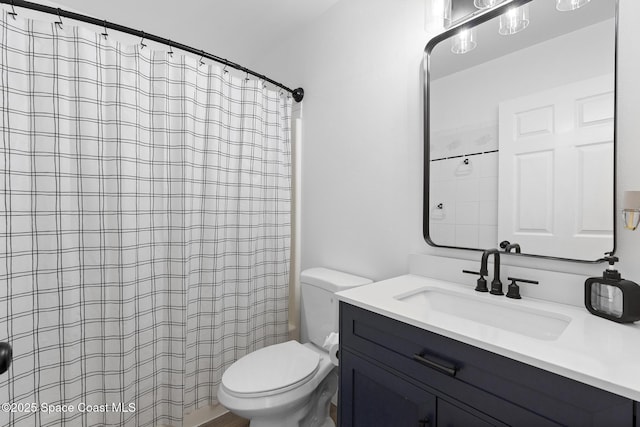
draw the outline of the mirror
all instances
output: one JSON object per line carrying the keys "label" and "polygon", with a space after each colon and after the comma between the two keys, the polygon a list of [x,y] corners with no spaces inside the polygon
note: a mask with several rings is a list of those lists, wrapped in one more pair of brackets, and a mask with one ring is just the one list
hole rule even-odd
{"label": "mirror", "polygon": [[424,232],[426,241],[433,246],[481,250],[502,245],[502,249],[529,255],[594,262],[615,249],[615,65],[617,0],[591,0],[576,10],[560,11],[562,0],[515,0],[483,14],[434,38],[425,49],[425,165]]}

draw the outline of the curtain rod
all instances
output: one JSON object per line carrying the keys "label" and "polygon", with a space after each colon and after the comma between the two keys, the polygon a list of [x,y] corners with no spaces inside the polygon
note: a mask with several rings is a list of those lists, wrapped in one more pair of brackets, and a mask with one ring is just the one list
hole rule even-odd
{"label": "curtain rod", "polygon": [[[121,32],[141,37],[142,41],[149,40],[188,52],[196,55],[200,55],[201,59],[206,58],[236,69],[259,78],[276,86],[281,88],[290,93],[296,102],[301,102],[304,96],[304,92],[303,88],[291,89],[282,84],[254,71],[228,60],[184,44],[174,42],[168,39],[150,34],[121,25],[98,19],[88,16],[60,9],[23,0],[0,0],[0,3],[8,4],[12,6],[33,10],[50,14],[71,19],[92,24],[98,26],[104,26],[106,35],[106,29],[110,29]],[[9,13],[15,16],[15,9]]]}

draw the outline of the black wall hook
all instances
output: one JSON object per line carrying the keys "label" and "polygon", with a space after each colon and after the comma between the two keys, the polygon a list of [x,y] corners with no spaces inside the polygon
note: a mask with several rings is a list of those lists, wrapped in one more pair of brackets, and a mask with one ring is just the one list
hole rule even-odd
{"label": "black wall hook", "polygon": [[174,57],[173,56],[174,53],[172,47],[172,43],[173,42],[169,41],[169,51],[167,53],[170,57]]}
{"label": "black wall hook", "polygon": [[147,46],[144,42],[145,34],[146,33],[142,32],[142,35],[140,43],[141,49],[143,49]]}
{"label": "black wall hook", "polygon": [[11,364],[13,352],[12,353],[12,348],[10,344],[6,342],[0,342],[0,374],[6,373]]}
{"label": "black wall hook", "polygon": [[203,60],[205,53],[202,49],[201,54],[201,56],[199,60],[199,64],[200,66],[205,64],[205,62]]}

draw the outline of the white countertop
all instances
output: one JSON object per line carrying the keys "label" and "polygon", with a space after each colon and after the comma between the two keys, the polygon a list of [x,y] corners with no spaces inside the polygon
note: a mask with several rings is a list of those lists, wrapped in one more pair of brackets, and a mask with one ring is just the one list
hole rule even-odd
{"label": "white countertop", "polygon": [[[400,321],[510,358],[635,400],[640,402],[640,323],[630,324],[620,324],[591,315],[586,309],[528,298],[518,300],[477,292],[470,287],[416,275],[406,275],[337,293],[339,300]],[[570,317],[571,322],[556,340],[539,339],[436,311],[430,311],[425,308],[409,304],[394,297],[412,292],[426,287],[454,291],[476,299],[488,298],[487,302],[504,304],[508,307],[528,307]]]}

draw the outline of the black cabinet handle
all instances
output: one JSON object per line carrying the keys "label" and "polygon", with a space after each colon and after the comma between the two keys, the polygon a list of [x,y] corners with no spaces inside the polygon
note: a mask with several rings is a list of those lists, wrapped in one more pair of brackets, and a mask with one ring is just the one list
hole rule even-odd
{"label": "black cabinet handle", "polygon": [[455,376],[457,372],[457,367],[453,366],[447,366],[442,364],[425,358],[423,354],[414,354],[412,359],[418,362],[425,366],[429,367],[452,377],[456,377]]}
{"label": "black cabinet handle", "polygon": [[0,342],[0,375],[7,371],[11,363],[12,359],[12,348],[10,344],[5,342]]}

